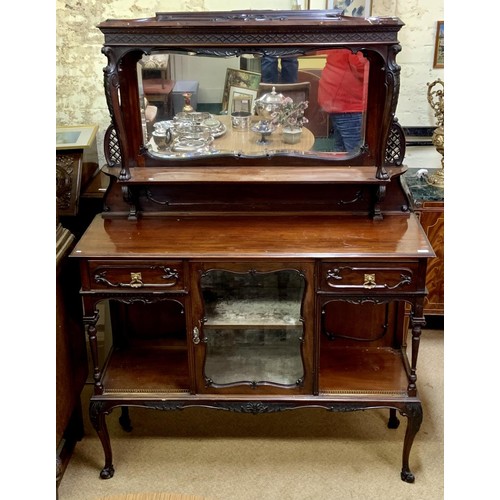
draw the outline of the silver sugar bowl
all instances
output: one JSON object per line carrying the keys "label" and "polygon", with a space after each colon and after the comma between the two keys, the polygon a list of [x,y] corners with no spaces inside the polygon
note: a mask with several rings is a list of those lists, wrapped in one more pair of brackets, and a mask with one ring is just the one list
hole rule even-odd
{"label": "silver sugar bowl", "polygon": [[283,94],[276,92],[275,87],[272,87],[272,91],[265,94],[255,101],[255,111],[257,115],[263,119],[268,121],[272,119],[272,115],[280,109],[282,105],[284,98]]}

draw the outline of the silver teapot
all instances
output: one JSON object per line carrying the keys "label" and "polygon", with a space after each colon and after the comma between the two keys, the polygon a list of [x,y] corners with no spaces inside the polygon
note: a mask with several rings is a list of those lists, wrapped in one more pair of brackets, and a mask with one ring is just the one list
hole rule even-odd
{"label": "silver teapot", "polygon": [[153,141],[155,142],[159,150],[163,150],[167,148],[171,143],[173,139],[173,135],[170,128],[159,127],[155,127],[155,129],[152,134]]}
{"label": "silver teapot", "polygon": [[258,116],[265,120],[272,120],[272,114],[279,110],[281,107],[284,99],[284,95],[276,92],[275,87],[272,87],[272,91],[265,94],[255,101],[255,111]]}

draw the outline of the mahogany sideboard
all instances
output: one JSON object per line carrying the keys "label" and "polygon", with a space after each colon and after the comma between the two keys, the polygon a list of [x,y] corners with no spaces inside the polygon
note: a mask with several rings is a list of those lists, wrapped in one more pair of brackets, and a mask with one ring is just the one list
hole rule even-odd
{"label": "mahogany sideboard", "polygon": [[[105,92],[111,116],[107,146],[115,151],[104,170],[110,179],[102,213],[96,216],[70,255],[80,263],[84,320],[93,361],[94,392],[90,402],[90,418],[104,449],[104,465],[99,477],[109,479],[115,472],[106,416],[121,407],[120,424],[129,428],[129,406],[171,410],[201,407],[257,414],[312,407],[338,412],[387,408],[389,428],[398,426],[397,411],[408,419],[403,447],[401,479],[414,482],[408,456],[422,420],[422,406],[417,386],[417,362],[424,307],[427,260],[435,255],[402,186],[404,139],[395,116],[399,86],[399,67],[394,60],[400,48],[396,35],[404,24],[397,18],[349,18],[336,11],[251,11],[160,13],[147,20],[106,20],[98,26],[105,36],[103,51],[109,61],[104,71]],[[352,151],[331,151],[331,138],[316,141],[307,152],[284,147],[273,130],[263,151],[251,154],[217,147],[218,134],[205,134],[204,116],[189,110],[147,128],[140,60],[146,55],[167,52],[173,57],[195,58],[201,77],[206,58],[213,69],[224,60],[252,57],[319,57],[342,48],[362,53],[368,65],[361,147]],[[105,361],[99,359],[96,336],[99,303],[109,302],[114,345]],[[175,140],[158,150],[150,131],[170,129]],[[404,327],[404,309],[411,307],[409,334]],[[192,121],[187,136],[178,121]],[[259,141],[259,134],[248,135],[250,141]],[[217,123],[217,114],[208,120]]]}

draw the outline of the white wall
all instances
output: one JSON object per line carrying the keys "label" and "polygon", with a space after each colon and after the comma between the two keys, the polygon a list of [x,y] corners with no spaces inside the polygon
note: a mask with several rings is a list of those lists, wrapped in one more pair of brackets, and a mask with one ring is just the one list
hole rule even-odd
{"label": "white wall", "polygon": [[401,124],[405,126],[435,126],[436,122],[433,111],[427,101],[427,84],[432,82],[439,78],[444,81],[444,69],[434,69],[433,66],[436,26],[438,20],[444,20],[444,9],[443,0],[372,0],[372,14],[382,16],[398,16],[405,24],[399,34],[399,38],[402,49],[397,58],[397,62],[401,67],[401,85],[397,111],[397,115]]}
{"label": "white wall", "polygon": [[234,57],[228,58],[202,57],[193,57],[181,55],[174,55],[175,61],[175,73],[171,74],[174,80],[193,80],[199,82],[198,103],[221,103],[227,68],[239,69],[239,58]]}

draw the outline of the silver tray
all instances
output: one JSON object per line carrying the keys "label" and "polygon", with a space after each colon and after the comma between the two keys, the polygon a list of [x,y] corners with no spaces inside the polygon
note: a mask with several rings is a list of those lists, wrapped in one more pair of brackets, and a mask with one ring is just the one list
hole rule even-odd
{"label": "silver tray", "polygon": [[174,141],[170,149],[174,152],[208,152],[210,147],[211,141],[201,138],[178,138],[174,140]]}

